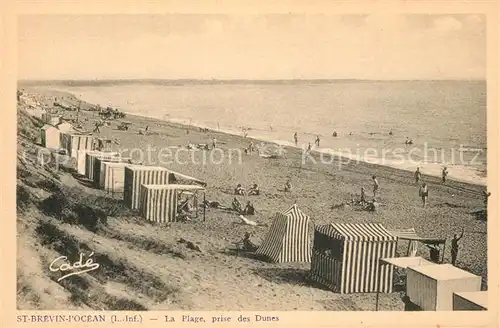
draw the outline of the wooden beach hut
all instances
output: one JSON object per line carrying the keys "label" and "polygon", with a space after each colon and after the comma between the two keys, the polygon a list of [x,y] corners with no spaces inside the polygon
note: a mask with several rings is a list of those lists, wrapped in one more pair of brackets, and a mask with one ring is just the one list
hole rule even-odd
{"label": "wooden beach hut", "polygon": [[257,250],[256,254],[262,255],[274,262],[311,262],[311,246],[309,234],[310,218],[301,211],[295,203],[284,212],[276,214],[275,218],[269,230],[262,243]]}
{"label": "wooden beach hut", "polygon": [[114,157],[107,157],[99,158],[101,157],[96,157],[94,163],[94,171],[93,175],[94,179],[94,182],[97,187],[101,188],[101,178],[106,178],[103,176],[104,168],[104,164],[109,162],[114,163],[128,163],[130,159],[131,158],[125,157],[116,156]]}
{"label": "wooden beach hut", "polygon": [[115,152],[106,152],[90,151],[86,151],[85,154],[85,174],[86,178],[90,180],[95,181],[95,176],[94,178],[95,170],[95,164],[96,158],[102,159],[115,158],[119,155]]}
{"label": "wooden beach hut", "polygon": [[339,293],[350,293],[381,292],[388,293],[392,292],[393,274],[393,266],[389,264],[382,264],[378,261],[382,258],[394,257],[396,249],[397,239],[392,235],[380,224],[367,224],[333,223],[332,224],[317,226],[315,230],[311,264],[310,279],[320,283]]}
{"label": "wooden beach hut", "polygon": [[456,267],[450,264],[434,264],[427,265],[408,267],[407,272],[407,295],[412,303],[415,304],[425,311],[449,311],[453,310],[453,293],[460,292],[475,292],[480,291],[481,285],[481,277]]}
{"label": "wooden beach hut", "polygon": [[60,132],[58,129],[51,125],[44,125],[41,129],[41,136],[42,146],[46,148],[55,149],[59,149],[60,147]]}
{"label": "wooden beach hut", "polygon": [[99,186],[102,190],[103,189],[108,192],[115,193],[123,193],[124,185],[124,178],[125,166],[131,166],[133,165],[123,162],[110,162],[102,161],[102,168],[100,173]]}
{"label": "wooden beach hut", "polygon": [[139,209],[139,197],[141,184],[154,185],[162,185],[169,184],[168,177],[169,179],[169,171],[163,167],[136,165],[132,166],[125,166],[124,177],[124,203],[132,209]]}
{"label": "wooden beach hut", "polygon": [[205,192],[205,188],[195,185],[177,185],[173,184],[165,185],[157,185],[141,184],[140,188],[139,211],[142,217],[149,221],[152,221],[160,223],[171,222],[176,222],[178,218],[179,197],[182,194],[189,194],[194,202],[193,207],[195,211],[195,216],[198,216],[198,192]]}
{"label": "wooden beach hut", "polygon": [[69,155],[73,158],[77,158],[78,151],[83,150],[93,150],[94,144],[94,137],[90,135],[72,134],[70,134],[69,149],[67,149]]}

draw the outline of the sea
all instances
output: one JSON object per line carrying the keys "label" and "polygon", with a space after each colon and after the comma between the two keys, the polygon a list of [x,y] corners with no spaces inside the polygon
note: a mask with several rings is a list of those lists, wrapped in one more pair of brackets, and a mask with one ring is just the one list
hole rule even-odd
{"label": "sea", "polygon": [[[58,90],[69,92],[87,102],[118,108],[124,112],[241,135],[288,146],[295,146],[293,135],[297,132],[298,140],[297,147],[306,148],[310,143],[314,151],[342,156],[350,160],[380,164],[411,171],[419,167],[423,174],[440,176],[443,166],[447,167],[449,178],[486,186],[487,176],[487,101],[485,81],[350,81],[278,81],[272,82],[252,81],[201,83],[193,80],[175,83],[152,82],[108,83],[94,83],[57,86]],[[314,143],[319,136],[319,147]]]}

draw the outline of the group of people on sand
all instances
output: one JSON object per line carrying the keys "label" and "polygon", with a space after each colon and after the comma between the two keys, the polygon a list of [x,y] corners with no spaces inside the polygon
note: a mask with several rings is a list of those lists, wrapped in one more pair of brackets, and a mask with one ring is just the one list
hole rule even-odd
{"label": "group of people on sand", "polygon": [[[373,187],[373,199],[374,200],[370,201],[367,199],[366,190],[364,186],[361,187],[361,190],[360,199],[357,203],[357,205],[359,205],[363,207],[363,209],[370,211],[377,211],[379,204],[376,199],[379,187],[379,183],[377,178],[374,174],[372,177]],[[356,203],[355,199],[352,201]]]}
{"label": "group of people on sand", "polygon": [[[259,195],[260,193],[260,191],[258,186],[255,182],[249,189],[247,195]],[[245,189],[243,188],[241,184],[238,184],[234,190],[234,194],[237,195],[245,195]]]}
{"label": "group of people on sand", "polygon": [[[429,188],[427,184],[427,183],[424,182],[420,185],[419,190],[419,196],[421,197],[422,201],[423,207],[426,207],[428,198],[429,196]],[[419,167],[418,166],[416,170],[414,173],[415,183],[418,185],[422,179],[422,175]],[[448,172],[446,165],[442,170],[441,179],[442,183],[445,184],[447,180]]]}
{"label": "group of people on sand", "polygon": [[[231,205],[231,209],[240,214],[253,215],[255,214],[255,209],[253,205],[249,200],[244,209],[239,200],[235,196]],[[234,190],[234,195],[238,195],[256,196],[260,195],[260,190],[257,184],[255,183],[248,189],[247,193],[240,183],[238,184]]]}

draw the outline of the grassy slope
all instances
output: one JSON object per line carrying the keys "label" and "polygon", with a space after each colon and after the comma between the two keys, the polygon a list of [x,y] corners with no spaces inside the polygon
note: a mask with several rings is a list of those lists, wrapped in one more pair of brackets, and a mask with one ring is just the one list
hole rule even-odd
{"label": "grassy slope", "polygon": [[[44,167],[28,161],[28,169],[18,162],[18,193],[24,201],[18,203],[18,307],[23,309],[38,308],[148,309],[249,310],[265,309],[280,310],[374,310],[375,294],[339,295],[308,284],[304,280],[309,264],[271,264],[244,257],[236,257],[226,250],[247,231],[252,232],[255,243],[260,243],[268,228],[237,225],[235,215],[215,210],[208,211],[206,222],[179,223],[166,226],[150,225],[126,210],[118,200],[114,201],[101,191],[90,188],[66,170],[55,171],[50,165]],[[480,193],[483,187],[454,182],[442,187],[437,178],[425,177],[431,192],[430,207],[422,208],[410,173],[389,168],[365,164],[351,164],[339,170],[337,166],[324,164],[299,166],[300,153],[290,149],[282,160],[268,160],[253,156],[244,156],[241,165],[235,160],[218,165],[168,164],[173,169],[208,181],[207,199],[229,204],[232,198],[231,190],[239,182],[247,186],[256,181],[261,187],[262,195],[251,199],[259,213],[251,220],[270,224],[273,214],[296,202],[317,224],[333,221],[346,222],[379,222],[390,228],[414,227],[420,234],[449,238],[463,226],[467,231],[462,243],[458,265],[486,278],[486,223],[475,219],[469,212],[483,205]],[[225,149],[246,146],[249,141],[239,137],[200,131],[156,120],[128,115],[126,120],[134,123],[130,131],[118,131],[115,124],[99,134],[119,139],[121,149],[184,145],[190,142],[208,142],[215,134]],[[79,250],[94,250],[101,269],[59,282],[56,275],[50,274],[47,264],[61,253],[75,259]],[[346,207],[331,208],[348,200],[364,185],[369,191],[371,174],[379,176],[381,209],[378,213],[370,213]],[[40,124],[19,110],[19,151],[34,151],[37,147],[33,142]],[[65,195],[69,210],[59,215],[42,210],[48,196]],[[403,306],[397,293],[381,296],[381,309],[401,310]],[[197,243],[203,252],[192,251],[177,242],[180,237]],[[288,195],[278,190],[289,177],[295,189]],[[183,152],[179,158],[187,162],[192,155],[199,161],[204,154]],[[35,93],[43,100],[53,93],[36,89]],[[92,127],[93,113],[85,113],[87,127]],[[147,124],[150,131],[148,136],[137,134]],[[449,246],[444,257],[448,262],[450,257]],[[427,257],[427,250],[421,247],[420,254]],[[76,101],[74,97],[65,95],[66,101]],[[399,251],[404,251],[406,245],[402,244]]]}

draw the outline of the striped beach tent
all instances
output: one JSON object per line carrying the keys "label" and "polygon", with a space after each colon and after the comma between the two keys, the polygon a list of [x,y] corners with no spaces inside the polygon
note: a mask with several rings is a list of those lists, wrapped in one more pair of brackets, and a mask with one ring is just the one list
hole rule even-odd
{"label": "striped beach tent", "polygon": [[146,220],[160,223],[177,221],[178,201],[178,196],[180,192],[189,191],[189,192],[206,191],[203,187],[192,185],[177,185],[173,184],[167,185],[155,185],[141,184],[140,189],[139,212]]}
{"label": "striped beach tent", "polygon": [[108,192],[115,193],[122,193],[124,186],[124,176],[125,166],[130,166],[131,164],[124,163],[108,162],[102,162],[102,168],[100,172],[99,188],[103,189]]}
{"label": "striped beach tent", "polygon": [[275,218],[263,242],[257,250],[256,254],[265,256],[274,262],[311,262],[311,247],[309,233],[309,225],[310,221],[309,217],[302,212],[295,203],[288,209],[281,213],[277,213]]}
{"label": "striped beach tent", "polygon": [[397,238],[390,234],[381,224],[372,223],[364,224],[335,223],[326,225],[317,226],[315,230],[311,264],[310,278],[315,281],[327,286],[336,292],[345,293],[381,292],[388,293],[392,292],[393,265],[380,263],[381,258],[395,257]]}
{"label": "striped beach tent", "polygon": [[168,184],[169,171],[162,167],[136,165],[132,166],[126,166],[124,173],[124,203],[132,209],[139,209],[139,202],[140,188],[141,184],[152,185],[164,185]]}
{"label": "striped beach tent", "polygon": [[96,158],[103,159],[112,158],[116,158],[118,154],[115,152],[103,152],[93,151],[89,151],[85,153],[85,174],[86,178],[90,180],[95,181],[96,178],[94,177],[95,171],[95,166]]}

